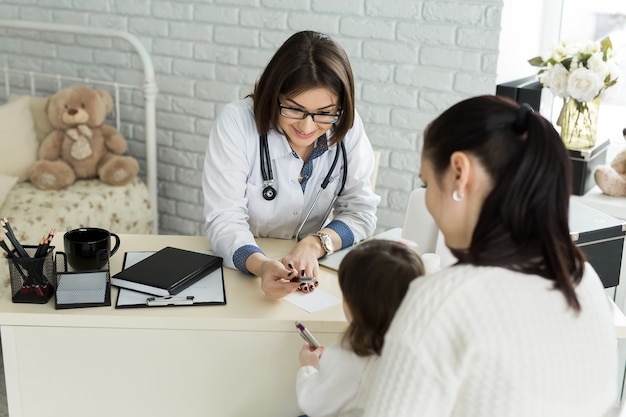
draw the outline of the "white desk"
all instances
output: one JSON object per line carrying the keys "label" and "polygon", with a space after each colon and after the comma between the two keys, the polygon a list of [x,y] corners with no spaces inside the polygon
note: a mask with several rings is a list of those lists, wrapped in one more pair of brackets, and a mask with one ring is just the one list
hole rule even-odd
{"label": "white desk", "polygon": [[[112,291],[112,306],[63,310],[54,310],[54,300],[45,305],[12,303],[9,293],[0,297],[0,325],[10,417],[72,416],[81,417],[141,416],[164,417],[249,416],[253,415],[294,417],[299,414],[295,396],[295,376],[299,366],[298,353],[303,341],[295,330],[294,320],[302,320],[323,344],[337,341],[346,326],[341,304],[316,313],[309,313],[285,301],[265,299],[260,289],[260,281],[225,267],[224,276],[227,299],[227,306],[209,306],[114,309],[117,290]],[[167,245],[190,249],[208,249],[208,244],[202,236],[121,235],[121,248],[111,259],[112,273],[120,270],[124,252],[132,250],[157,250]],[[288,251],[294,242],[260,239],[259,243],[269,256],[278,257]],[[338,297],[340,293],[335,273],[324,269],[320,277],[320,288]]]}
{"label": "white desk", "polygon": [[[112,306],[63,310],[55,310],[53,300],[45,305],[12,303],[8,292],[0,298],[0,325],[10,417],[62,417],[217,416],[233,417],[257,415],[277,417],[293,417],[299,414],[295,396],[295,376],[299,367],[298,352],[303,342],[294,329],[294,320],[302,320],[324,345],[338,340],[346,326],[341,304],[316,313],[309,313],[285,301],[265,299],[260,289],[259,280],[225,268],[224,275],[227,298],[227,306],[160,307],[133,309],[114,309],[117,290],[113,289]],[[190,249],[208,249],[208,244],[202,236],[120,235],[122,246],[111,259],[112,272],[119,271],[125,250],[157,250],[167,245]],[[294,242],[260,239],[259,243],[269,256],[278,257],[288,251]],[[340,292],[334,271],[321,268],[320,288],[340,298]],[[626,317],[613,305],[617,337],[626,337]]]}

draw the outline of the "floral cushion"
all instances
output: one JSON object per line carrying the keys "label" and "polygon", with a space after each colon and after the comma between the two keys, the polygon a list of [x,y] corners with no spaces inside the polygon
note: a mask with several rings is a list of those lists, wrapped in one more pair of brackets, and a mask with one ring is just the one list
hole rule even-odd
{"label": "floral cushion", "polygon": [[[66,231],[80,227],[99,227],[118,234],[151,234],[154,220],[152,214],[148,190],[145,184],[140,179],[136,178],[126,186],[110,186],[96,179],[90,180],[80,180],[68,188],[57,191],[39,190],[29,182],[19,183],[13,186],[0,209],[0,217],[6,217],[19,241],[24,245],[36,245],[44,234],[48,233],[53,228],[57,231],[52,243],[56,251],[63,251],[63,235]],[[0,291],[4,292],[10,285],[8,263],[3,257],[0,263]]]}

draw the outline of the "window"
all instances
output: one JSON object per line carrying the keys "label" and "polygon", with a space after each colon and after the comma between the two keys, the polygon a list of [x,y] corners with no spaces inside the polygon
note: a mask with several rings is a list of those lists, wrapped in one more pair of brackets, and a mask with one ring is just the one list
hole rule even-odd
{"label": "window", "polygon": [[[622,143],[621,133],[626,124],[626,2],[613,0],[564,0],[560,1],[548,0],[529,0],[522,2],[514,0],[504,0],[502,15],[502,29],[500,37],[497,84],[535,74],[537,69],[528,64],[527,60],[538,55],[546,56],[555,44],[560,40],[575,42],[594,39],[599,40],[609,35],[613,43],[614,51],[622,72],[622,85],[608,91],[607,97],[601,102],[598,131],[599,137],[609,137],[614,141]],[[561,108],[561,100],[556,98],[552,107],[552,120],[555,121]]]}

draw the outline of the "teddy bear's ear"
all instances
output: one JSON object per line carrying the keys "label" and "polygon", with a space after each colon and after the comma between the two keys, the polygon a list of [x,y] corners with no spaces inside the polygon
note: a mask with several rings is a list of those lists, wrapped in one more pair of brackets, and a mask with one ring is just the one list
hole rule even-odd
{"label": "teddy bear's ear", "polygon": [[48,109],[51,101],[51,97],[48,97],[45,101],[43,108],[44,114],[48,115]]}
{"label": "teddy bear's ear", "polygon": [[111,111],[113,108],[113,101],[111,95],[105,90],[98,89],[96,91],[101,97],[105,104],[107,113]]}

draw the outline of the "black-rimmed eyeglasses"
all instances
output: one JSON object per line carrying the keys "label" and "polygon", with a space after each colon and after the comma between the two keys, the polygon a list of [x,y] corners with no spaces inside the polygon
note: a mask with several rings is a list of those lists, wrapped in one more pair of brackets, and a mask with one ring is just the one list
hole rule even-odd
{"label": "black-rimmed eyeglasses", "polygon": [[337,122],[341,115],[342,111],[335,113],[313,113],[298,109],[285,106],[279,103],[280,113],[283,116],[292,119],[304,120],[306,117],[311,116],[312,120],[316,123],[323,124],[332,124]]}

